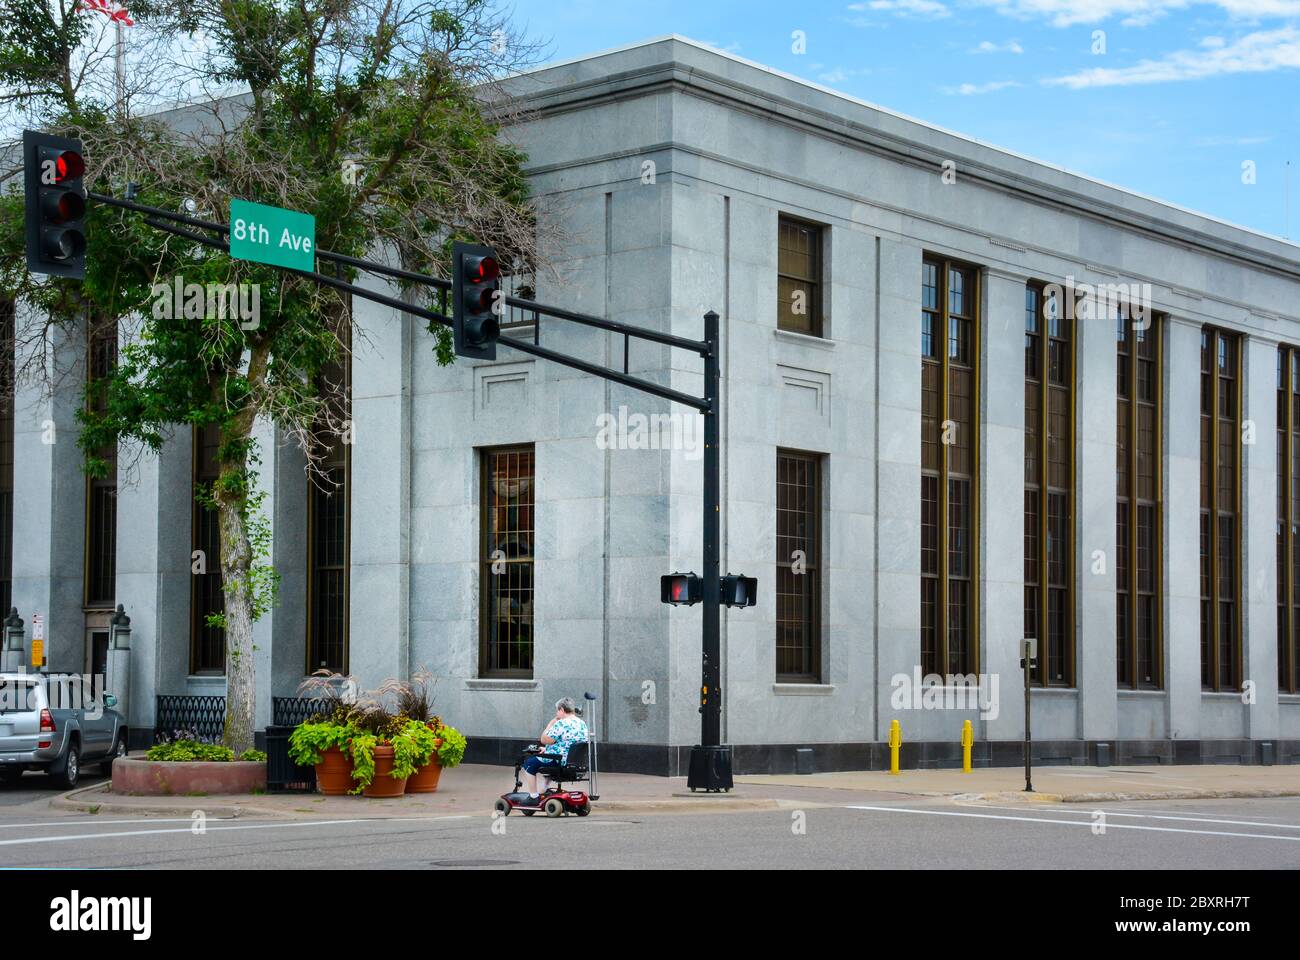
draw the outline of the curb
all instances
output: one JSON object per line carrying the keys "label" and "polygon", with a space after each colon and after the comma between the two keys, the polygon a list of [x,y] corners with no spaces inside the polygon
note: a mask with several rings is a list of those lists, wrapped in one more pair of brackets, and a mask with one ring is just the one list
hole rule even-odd
{"label": "curb", "polygon": [[[319,817],[314,811],[311,815],[274,808],[262,807],[229,799],[207,797],[175,798],[169,803],[166,798],[149,798],[148,802],[137,803],[115,798],[104,783],[72,790],[50,799],[50,806],[59,809],[94,814],[130,814],[142,816],[190,816],[198,809],[211,818],[234,819],[244,817],[292,820]],[[597,801],[593,812],[638,813],[751,811],[805,808],[822,804],[765,798],[752,798],[721,795],[688,795],[654,799]],[[482,811],[466,811],[471,815],[489,816],[492,811],[486,806]],[[410,818],[411,811],[402,811],[395,819]],[[444,811],[431,812],[429,818],[444,816]],[[384,816],[374,816],[373,812],[367,819],[389,819]]]}
{"label": "curb", "polygon": [[1037,803],[1086,803],[1173,800],[1276,798],[1300,796],[1300,790],[1259,788],[1255,789],[1228,789],[1224,790],[1202,789],[1149,791],[1126,791],[1062,794],[1011,792],[972,793],[949,795],[955,802],[1009,802],[1030,805]]}
{"label": "curb", "polygon": [[103,783],[89,787],[78,788],[50,799],[50,806],[54,808],[91,814],[107,813],[152,816],[189,816],[199,809],[208,817],[231,819],[252,815],[278,819],[284,818],[283,811],[257,807],[229,800],[207,803],[212,797],[199,797],[175,798],[189,802],[158,802],[136,803],[113,799],[113,795]]}

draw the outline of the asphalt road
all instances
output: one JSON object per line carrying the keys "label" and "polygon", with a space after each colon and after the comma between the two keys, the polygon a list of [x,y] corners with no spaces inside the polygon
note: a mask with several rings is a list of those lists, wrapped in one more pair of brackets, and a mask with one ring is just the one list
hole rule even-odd
{"label": "asphalt road", "polygon": [[732,867],[766,869],[813,868],[954,868],[1243,869],[1300,867],[1300,798],[1103,804],[1086,808],[1066,803],[1034,807],[961,804],[948,800],[910,800],[779,811],[629,816],[597,813],[586,819],[511,816],[495,822],[490,816],[332,821],[207,820],[198,833],[192,820],[39,812],[39,799],[54,792],[24,785],[24,789],[0,793],[0,867],[217,869],[424,868],[549,869],[558,865],[618,869]]}

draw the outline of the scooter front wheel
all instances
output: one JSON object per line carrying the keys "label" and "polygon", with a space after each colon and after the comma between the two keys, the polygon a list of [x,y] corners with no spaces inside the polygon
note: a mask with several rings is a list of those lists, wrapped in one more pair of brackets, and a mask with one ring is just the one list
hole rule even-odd
{"label": "scooter front wheel", "polygon": [[494,804],[494,810],[502,816],[508,816],[511,810],[511,804],[503,798],[498,798]]}

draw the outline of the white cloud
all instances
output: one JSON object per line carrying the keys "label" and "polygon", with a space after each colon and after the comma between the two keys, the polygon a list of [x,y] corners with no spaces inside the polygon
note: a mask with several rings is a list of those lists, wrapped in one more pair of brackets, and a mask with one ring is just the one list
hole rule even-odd
{"label": "white cloud", "polygon": [[848,9],[857,12],[867,12],[871,11],[888,12],[900,17],[931,19],[941,19],[950,16],[950,12],[946,5],[938,0],[867,0],[863,2],[850,4]]}
{"label": "white cloud", "polygon": [[1042,81],[1047,84],[1064,86],[1075,89],[1160,83],[1199,79],[1228,74],[1268,72],[1284,69],[1300,68],[1300,30],[1290,26],[1276,30],[1254,32],[1231,43],[1202,45],[1199,49],[1176,51],[1156,60],[1144,60],[1133,66],[1120,68],[1095,68]]}
{"label": "white cloud", "polygon": [[985,40],[981,42],[978,46],[970,51],[973,54],[982,54],[1009,53],[1019,55],[1025,52],[1018,42],[1013,40],[1000,44]]}
{"label": "white cloud", "polygon": [[943,87],[942,92],[948,95],[959,95],[964,96],[979,95],[1009,88],[1022,86],[1016,81],[995,81],[984,84],[978,84],[964,83],[954,87]]}
{"label": "white cloud", "polygon": [[1183,10],[1193,6],[1214,6],[1236,20],[1252,20],[1300,16],[1300,0],[973,0],[980,5],[994,7],[999,13],[1022,20],[1047,20],[1054,26],[1063,28],[1083,24],[1095,24],[1118,16],[1125,26],[1145,26],[1162,18],[1170,11]]}

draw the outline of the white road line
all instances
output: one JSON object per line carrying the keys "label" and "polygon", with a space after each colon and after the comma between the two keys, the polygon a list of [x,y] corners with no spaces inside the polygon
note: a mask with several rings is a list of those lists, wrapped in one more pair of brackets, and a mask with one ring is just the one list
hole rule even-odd
{"label": "white road line", "polygon": [[[973,818],[1092,827],[1094,822],[1086,820],[1060,820],[1041,817],[1012,816],[945,811],[876,806],[848,805],[845,809],[941,816]],[[1179,833],[1203,835],[1291,841],[1300,843],[1300,836],[1273,835],[1204,830],[1125,824],[1116,824],[1107,822],[1105,830],[1130,830]]]}
{"label": "white road line", "polygon": [[[105,825],[114,825],[140,823],[175,823],[182,822],[189,823],[193,822],[193,818],[189,817],[179,818],[140,818],[121,820],[95,820],[92,815],[86,815],[73,820],[62,821],[53,819],[38,823],[12,824],[0,823],[0,829],[12,829],[45,827],[78,826],[90,824]],[[211,821],[231,822],[238,818],[226,817],[218,818],[209,816],[206,820]]]}
{"label": "white road line", "polygon": [[[302,827],[369,823],[412,822],[437,822],[451,820],[471,819],[471,815],[454,815],[452,816],[425,818],[421,817],[403,818],[364,818],[341,820],[248,824],[227,826],[205,827],[205,832]],[[154,830],[118,831],[103,833],[24,838],[0,841],[0,846],[102,839],[108,838],[155,835],[192,832],[192,826]]]}
{"label": "white road line", "polygon": [[[1053,812],[1058,811],[1063,814],[1077,813],[1081,815],[1090,815],[1095,811],[1104,813],[1106,817],[1123,817],[1232,825],[1246,825],[1271,828],[1300,830],[1300,824],[1272,823],[1261,823],[1257,821],[1213,818],[1206,816],[1182,816],[1152,813],[1132,813],[1102,809],[1084,804],[1070,804],[1068,808],[1060,808],[1053,804]],[[980,809],[1013,810],[1024,810],[1024,807],[1017,807],[975,804],[969,804]]]}

